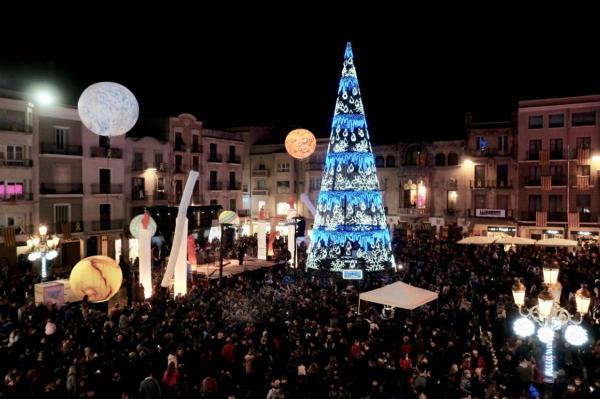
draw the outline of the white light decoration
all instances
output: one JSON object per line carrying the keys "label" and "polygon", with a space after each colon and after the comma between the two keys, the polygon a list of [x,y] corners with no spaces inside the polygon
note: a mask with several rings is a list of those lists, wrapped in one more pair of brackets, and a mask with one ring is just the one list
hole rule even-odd
{"label": "white light decoration", "polygon": [[525,338],[530,336],[534,333],[535,329],[535,325],[532,321],[525,317],[519,317],[513,324],[513,329],[516,334],[521,337]]}
{"label": "white light decoration", "polygon": [[[554,377],[554,368],[553,361],[554,363],[553,348],[553,343],[551,338],[550,341],[546,343],[546,346],[544,362],[544,371],[545,381],[549,382],[553,381]],[[538,333],[539,336],[539,330]]]}
{"label": "white light decoration", "polygon": [[569,325],[565,330],[564,336],[566,341],[570,344],[574,346],[580,346],[584,344],[588,341],[588,336],[587,332],[584,328],[579,325]]}
{"label": "white light decoration", "polygon": [[125,87],[117,83],[111,82],[100,82],[91,85],[83,91],[79,99],[78,104],[78,110],[81,120],[85,126],[95,134],[103,136],[117,136],[126,134],[135,124],[138,118],[139,112],[139,106],[135,97],[131,91]]}
{"label": "white light decoration", "polygon": [[551,328],[547,326],[543,326],[538,329],[537,334],[538,339],[543,343],[547,344],[552,343],[552,341],[554,337],[554,330]]}

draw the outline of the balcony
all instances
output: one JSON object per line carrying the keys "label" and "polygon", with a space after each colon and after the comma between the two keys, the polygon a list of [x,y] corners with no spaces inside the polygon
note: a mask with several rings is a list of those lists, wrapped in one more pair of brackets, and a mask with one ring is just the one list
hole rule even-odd
{"label": "balcony", "polygon": [[425,208],[399,208],[399,214],[401,215],[416,216],[427,216],[429,211]]}
{"label": "balcony", "polygon": [[566,222],[567,220],[567,213],[565,212],[549,212],[547,213],[548,221],[551,222]]}
{"label": "balcony", "polygon": [[228,185],[228,190],[232,190],[237,191],[241,190],[241,182],[229,182]]}
{"label": "balcony", "polygon": [[207,189],[210,191],[219,191],[223,189],[222,186],[223,186],[221,182],[211,181],[210,180],[207,184]]}
{"label": "balcony", "polygon": [[1,202],[11,202],[9,203],[24,201],[32,201],[33,199],[33,194],[31,193],[19,193],[21,194],[17,194],[7,195],[3,197],[0,197]]}
{"label": "balcony", "polygon": [[558,150],[554,151],[550,151],[549,156],[550,160],[561,160],[565,159],[565,155],[563,150]]}
{"label": "balcony", "polygon": [[79,233],[83,233],[83,221],[68,221],[70,222],[58,223],[48,226],[53,229],[52,233],[56,234]]}
{"label": "balcony", "polygon": [[0,119],[0,130],[3,131],[17,132],[28,133],[32,133],[33,129],[31,125],[28,125],[22,122],[17,122],[8,120]]}
{"label": "balcony", "polygon": [[132,191],[131,196],[132,201],[150,201],[148,202],[167,200],[167,194],[164,190],[158,191],[146,191],[134,188]]}
{"label": "balcony", "polygon": [[96,158],[112,158],[121,159],[123,155],[122,149],[118,148],[111,147],[111,148],[95,146],[96,147],[91,147],[91,157]]}
{"label": "balcony", "polygon": [[501,180],[470,180],[470,189],[499,189],[512,188],[513,184],[511,180],[505,179]]}
{"label": "balcony", "polygon": [[252,195],[261,195],[268,196],[269,194],[269,190],[267,189],[260,188],[256,188],[252,190]]}
{"label": "balcony", "polygon": [[0,159],[0,166],[11,167],[32,167],[33,165],[33,161],[29,159],[11,160],[4,159]]}
{"label": "balcony", "polygon": [[91,184],[91,190],[92,194],[122,194],[123,188],[121,184]]}
{"label": "balcony", "polygon": [[182,142],[176,142],[174,146],[174,151],[177,151],[182,152],[186,151],[186,145]]}
{"label": "balcony", "polygon": [[79,183],[41,183],[40,190],[40,194],[50,195],[57,194],[83,194],[83,184]]}
{"label": "balcony", "polygon": [[537,151],[527,151],[526,154],[526,160],[535,161],[539,161],[540,157],[539,150]]}
{"label": "balcony", "polygon": [[145,163],[143,162],[133,162],[131,170],[134,171],[144,171],[145,169]]}
{"label": "balcony", "polygon": [[565,175],[553,175],[552,177],[551,175],[551,180],[552,186],[566,186],[567,179]]}
{"label": "balcony", "polygon": [[229,155],[227,159],[227,163],[234,164],[239,164],[241,163],[241,159],[240,155]]}
{"label": "balcony", "polygon": [[223,162],[223,158],[221,154],[217,154],[214,153],[210,154],[209,153],[208,162],[218,163],[222,163]]}
{"label": "balcony", "polygon": [[191,151],[194,153],[201,153],[202,151],[202,146],[198,145],[192,145]]}
{"label": "balcony", "polygon": [[70,145],[58,146],[53,143],[41,143],[40,148],[40,153],[43,154],[70,155],[68,156],[82,156],[82,146],[78,145]]}
{"label": "balcony", "polygon": [[253,169],[252,172],[252,176],[255,177],[268,177],[269,175],[269,170],[267,169]]}
{"label": "balcony", "polygon": [[90,223],[91,227],[90,231],[96,232],[101,231],[118,230],[122,230],[124,225],[124,219],[112,219],[110,220],[97,220]]}
{"label": "balcony", "polygon": [[189,169],[189,166],[186,164],[175,164],[174,174],[175,173],[188,173]]}

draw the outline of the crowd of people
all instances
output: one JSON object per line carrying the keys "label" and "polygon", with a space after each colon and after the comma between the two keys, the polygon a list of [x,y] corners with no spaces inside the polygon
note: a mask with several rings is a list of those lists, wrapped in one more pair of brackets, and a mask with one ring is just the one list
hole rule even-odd
{"label": "crowd of people", "polygon": [[[323,398],[535,398],[550,388],[555,398],[600,398],[600,339],[597,321],[588,316],[584,323],[591,341],[580,348],[569,347],[563,340],[555,341],[557,378],[551,387],[543,386],[543,348],[536,339],[518,339],[510,327],[517,314],[510,295],[514,277],[522,277],[528,288],[528,297],[533,299],[542,286],[541,265],[551,257],[560,261],[565,306],[574,307],[573,299],[567,295],[586,282],[596,301],[600,284],[600,250],[592,246],[573,253],[529,247],[507,250],[499,246],[461,246],[429,238],[394,242],[395,257],[402,269],[353,283],[286,267],[258,270],[233,277],[225,287],[205,283],[193,275],[187,296],[175,298],[157,288],[151,300],[134,300],[131,306],[100,309],[86,301],[57,308],[33,305],[33,287],[38,277],[32,272],[0,281],[0,372],[3,377],[0,398]],[[358,292],[399,280],[440,293],[438,300],[415,310],[383,313],[380,306],[363,304],[357,315]]]}

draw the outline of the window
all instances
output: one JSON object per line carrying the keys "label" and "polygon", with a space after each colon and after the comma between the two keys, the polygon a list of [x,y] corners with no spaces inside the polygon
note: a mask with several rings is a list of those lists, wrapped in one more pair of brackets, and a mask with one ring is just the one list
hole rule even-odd
{"label": "window", "polygon": [[577,166],[577,175],[582,176],[590,176],[590,165],[581,165]]}
{"label": "window", "polygon": [[182,133],[178,132],[176,132],[175,135],[175,148],[180,151],[184,150],[184,143],[182,137]]}
{"label": "window", "polygon": [[553,185],[561,185],[565,184],[564,179],[563,166],[559,165],[554,165],[550,167],[550,173]]}
{"label": "window", "polygon": [[476,150],[482,152],[484,152],[488,150],[488,143],[486,138],[482,136],[478,136],[475,138],[476,142]]}
{"label": "window", "polygon": [[63,225],[61,224],[66,223],[70,222],[70,205],[68,204],[55,204],[54,207],[54,221],[56,225]]}
{"label": "window", "polygon": [[165,190],[164,177],[158,177],[157,180],[157,191],[160,192],[164,192]]}
{"label": "window", "polygon": [[474,180],[475,178],[475,187],[478,188],[485,187],[485,166],[483,165],[475,165],[474,171],[475,173]]}
{"label": "window", "polygon": [[497,187],[501,188],[508,187],[508,165],[504,164],[498,164],[496,170]]}
{"label": "window", "polygon": [[145,195],[145,179],[143,178],[134,177],[133,179],[132,177],[132,198],[135,200],[140,200],[144,199]]}
{"label": "window", "polygon": [[562,159],[563,157],[563,140],[561,139],[550,139],[550,159]]}
{"label": "window", "polygon": [[498,138],[498,151],[503,152],[508,152],[509,150],[509,148],[508,135],[499,135]]}
{"label": "window", "polygon": [[591,137],[577,137],[576,140],[576,145],[577,149],[591,149]]}
{"label": "window", "polygon": [[452,211],[456,210],[457,200],[458,195],[456,190],[450,190],[448,191],[447,192],[447,209],[448,211]]}
{"label": "window", "polygon": [[475,195],[474,198],[474,204],[476,209],[486,209],[486,195]]}
{"label": "window", "polygon": [[209,150],[209,156],[211,159],[215,159],[217,156],[217,144],[215,143],[210,143]]}
{"label": "window", "polygon": [[385,166],[384,159],[384,158],[385,157],[377,155],[375,159],[376,163],[376,167],[383,167]]}
{"label": "window", "polygon": [[561,195],[550,195],[549,198],[549,210],[547,210],[551,213],[558,213],[563,212],[563,196]]}
{"label": "window", "polygon": [[413,183],[410,179],[404,186],[404,208],[415,208],[422,209],[426,208],[427,190],[422,180],[417,184]]}
{"label": "window", "polygon": [[183,172],[183,164],[182,166],[183,157],[180,155],[176,155],[175,158],[175,166],[176,172]]}
{"label": "window", "polygon": [[543,210],[542,209],[542,199],[541,195],[529,195],[529,211],[532,215],[533,213],[533,218],[535,218],[535,212]]}
{"label": "window", "polygon": [[541,167],[539,166],[533,166],[529,168],[529,180],[528,184],[531,185],[538,185],[540,184],[541,176]]}
{"label": "window", "polygon": [[56,127],[54,128],[55,134],[55,143],[56,149],[65,149],[67,148],[70,129],[68,128],[60,127]]}
{"label": "window", "polygon": [[455,153],[449,153],[447,159],[447,165],[450,166],[454,166],[458,165],[458,155]]}
{"label": "window", "polygon": [[134,158],[133,169],[139,171],[144,169],[143,166],[143,152],[134,152]]}
{"label": "window", "polygon": [[310,180],[310,191],[316,191],[320,190],[321,184],[321,178],[319,177],[311,177]]}
{"label": "window", "polygon": [[382,178],[384,179],[381,179],[379,183],[380,183],[380,188],[381,190],[385,190],[387,189],[388,179],[386,178]]}
{"label": "window", "polygon": [[211,185],[215,185],[217,181],[217,171],[210,171],[209,177],[210,181],[209,179]]}
{"label": "window", "polygon": [[445,166],[446,164],[446,158],[445,154],[441,153],[437,153],[435,157],[435,166]]}
{"label": "window", "polygon": [[199,135],[193,135],[192,138],[192,151],[195,152],[199,152]]}
{"label": "window", "polygon": [[505,210],[509,209],[509,197],[506,195],[497,195],[496,198],[496,209],[505,209]]}
{"label": "window", "polygon": [[277,172],[283,173],[288,172],[290,172],[290,162],[288,161],[279,161],[277,164]]}
{"label": "window", "polygon": [[277,181],[277,193],[280,194],[289,194],[290,192],[290,181]]}
{"label": "window", "polygon": [[229,209],[233,211],[236,211],[237,209],[236,199],[234,198],[230,198],[229,203]]}
{"label": "window", "polygon": [[395,157],[391,155],[388,155],[386,158],[386,167],[395,167]]}
{"label": "window", "polygon": [[211,199],[210,201],[210,205],[215,206],[217,206],[218,205],[218,201],[215,199]]}
{"label": "window", "polygon": [[290,208],[290,207],[289,203],[285,202],[278,202],[276,206],[276,210],[278,215],[287,215],[287,213]]}
{"label": "window", "polygon": [[536,140],[530,140],[529,143],[529,150],[528,159],[531,160],[539,160],[539,152],[541,151],[542,147],[542,142],[541,138]]}
{"label": "window", "polygon": [[591,213],[591,196],[589,195],[576,195],[576,207],[578,212],[587,214]]}
{"label": "window", "polygon": [[199,171],[199,157],[197,156],[193,156],[192,159],[192,169],[195,171]]}
{"label": "window", "polygon": [[572,113],[572,126],[586,126],[595,125],[596,123],[596,113],[595,111],[592,111],[588,112]]}
{"label": "window", "polygon": [[258,211],[262,210],[260,209],[265,209],[266,205],[266,201],[261,201],[263,200],[259,201],[258,202]]}
{"label": "window", "polygon": [[266,180],[264,179],[257,179],[256,182],[256,189],[259,190],[266,190],[267,188],[266,184]]}
{"label": "window", "polygon": [[562,114],[550,114],[549,117],[549,127],[552,128],[560,127],[564,127],[564,114],[560,113]]}
{"label": "window", "polygon": [[7,145],[4,150],[0,145],[0,161],[4,161],[7,165],[14,165],[23,164],[23,153],[24,149],[23,146]]}
{"label": "window", "polygon": [[528,125],[529,129],[536,129],[543,128],[543,116],[541,115],[537,115],[533,116],[529,116]]}
{"label": "window", "polygon": [[159,170],[161,170],[161,165],[163,162],[163,156],[162,152],[156,152],[154,157],[155,167],[156,168]]}
{"label": "window", "polygon": [[23,196],[24,192],[24,183],[21,181],[0,181],[0,199],[6,199],[19,198]]}

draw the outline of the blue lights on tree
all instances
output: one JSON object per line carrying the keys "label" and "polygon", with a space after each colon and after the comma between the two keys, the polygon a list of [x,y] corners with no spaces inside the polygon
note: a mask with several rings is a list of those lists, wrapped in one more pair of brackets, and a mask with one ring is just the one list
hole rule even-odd
{"label": "blue lights on tree", "polygon": [[394,264],[389,233],[373,155],[350,43],[348,43],[344,55],[344,61],[333,118],[330,138],[320,192],[317,201],[315,220],[312,232],[311,245],[307,260],[307,268],[338,272],[349,269],[360,269],[366,271],[380,271],[390,267]]}

